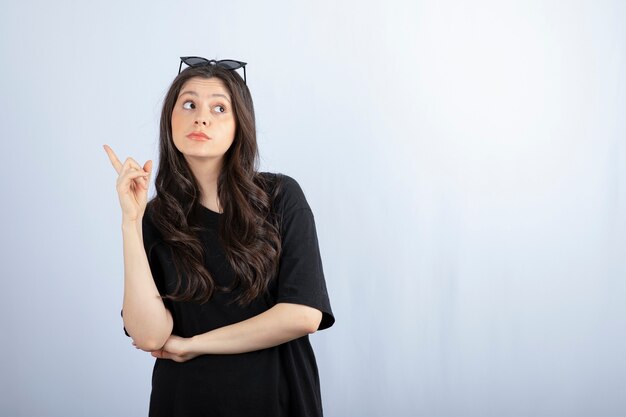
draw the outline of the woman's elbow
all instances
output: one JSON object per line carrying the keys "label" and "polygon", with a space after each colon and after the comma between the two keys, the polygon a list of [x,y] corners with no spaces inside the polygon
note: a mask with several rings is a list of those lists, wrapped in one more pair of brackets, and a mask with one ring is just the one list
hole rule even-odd
{"label": "woman's elbow", "polygon": [[308,320],[307,331],[310,335],[311,334],[315,333],[318,329],[320,325],[322,319],[323,313],[319,310],[312,308],[308,311],[308,316],[309,316]]}
{"label": "woman's elbow", "polygon": [[164,325],[158,329],[149,330],[143,327],[143,332],[137,330],[140,329],[129,329],[129,326],[125,326],[129,335],[133,340],[135,346],[140,349],[146,351],[152,351],[161,349],[173,331],[173,320],[171,314],[167,311]]}
{"label": "woman's elbow", "polygon": [[140,349],[144,351],[149,352],[160,350],[164,345],[167,339],[164,340],[160,339],[149,339],[141,340],[143,339],[137,340],[133,339],[135,346]]}
{"label": "woman's elbow", "polygon": [[315,333],[318,329],[322,319],[322,312],[315,308],[303,304],[289,303],[279,303],[273,308],[281,309],[285,315],[286,320],[289,322],[289,326],[297,326],[298,331],[303,335]]}

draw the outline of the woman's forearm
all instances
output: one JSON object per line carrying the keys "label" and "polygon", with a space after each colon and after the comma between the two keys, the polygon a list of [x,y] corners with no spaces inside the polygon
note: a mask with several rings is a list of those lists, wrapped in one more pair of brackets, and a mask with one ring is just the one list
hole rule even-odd
{"label": "woman's forearm", "polygon": [[165,307],[152,276],[143,242],[142,225],[141,220],[137,222],[123,222],[122,227],[123,239],[124,273],[123,319],[126,330],[138,347],[145,350],[159,349],[165,342],[171,333],[173,326],[172,314]]}
{"label": "woman's forearm", "polygon": [[321,320],[322,314],[319,310],[303,305],[287,303],[279,303],[263,313],[241,322],[226,326],[192,337],[189,342],[189,350],[195,354],[231,354],[242,353],[272,347],[315,332]]}

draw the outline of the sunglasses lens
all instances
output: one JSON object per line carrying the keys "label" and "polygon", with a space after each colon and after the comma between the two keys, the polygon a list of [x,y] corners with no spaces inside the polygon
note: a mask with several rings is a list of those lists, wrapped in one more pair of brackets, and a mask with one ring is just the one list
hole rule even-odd
{"label": "sunglasses lens", "polygon": [[237,69],[243,66],[240,62],[233,60],[223,60],[219,61],[218,65],[226,69],[232,70],[233,69]]}
{"label": "sunglasses lens", "polygon": [[185,57],[183,60],[184,63],[191,67],[196,66],[201,64],[205,64],[209,62],[207,59],[199,57]]}

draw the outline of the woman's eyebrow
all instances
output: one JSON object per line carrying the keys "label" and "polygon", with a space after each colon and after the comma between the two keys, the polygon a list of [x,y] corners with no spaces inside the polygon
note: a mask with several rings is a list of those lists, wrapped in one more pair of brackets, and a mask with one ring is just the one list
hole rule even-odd
{"label": "woman's eyebrow", "polygon": [[[185,94],[189,94],[197,97],[199,95],[194,91],[189,90],[182,92],[179,96],[179,97]],[[223,94],[218,93],[214,93],[210,95],[213,96],[219,96],[223,97],[229,101],[230,101],[229,97]]]}

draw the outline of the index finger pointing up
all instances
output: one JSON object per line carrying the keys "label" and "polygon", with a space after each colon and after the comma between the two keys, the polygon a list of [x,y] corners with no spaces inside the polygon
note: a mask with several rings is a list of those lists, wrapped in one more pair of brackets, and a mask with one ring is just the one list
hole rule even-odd
{"label": "index finger pointing up", "polygon": [[113,166],[117,172],[119,174],[122,169],[122,164],[114,152],[109,146],[105,144],[103,147],[107,153],[110,160]]}

